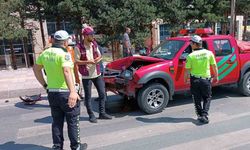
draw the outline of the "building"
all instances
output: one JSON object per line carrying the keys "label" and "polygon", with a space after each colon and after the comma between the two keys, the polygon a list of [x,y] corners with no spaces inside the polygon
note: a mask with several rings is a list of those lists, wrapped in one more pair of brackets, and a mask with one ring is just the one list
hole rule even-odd
{"label": "building", "polygon": [[[24,52],[24,43],[23,39],[21,39],[13,41],[13,46],[15,54],[17,68],[29,67],[28,66],[28,58],[31,65],[33,65],[36,57],[41,53],[44,48],[41,31],[40,24],[38,21],[31,20],[27,20],[26,24],[26,28],[29,30],[28,39],[27,52],[28,50],[28,56],[27,58]],[[0,70],[5,69],[12,69],[11,66],[12,61],[11,56],[10,45],[10,41],[3,39],[4,40],[0,40]],[[45,40],[46,45],[48,43],[49,35],[50,35],[56,31],[56,22],[50,21],[44,21],[43,24]],[[71,34],[73,33],[73,29],[70,27],[70,23],[68,22],[64,22],[64,20],[61,24],[61,28],[67,31]]]}

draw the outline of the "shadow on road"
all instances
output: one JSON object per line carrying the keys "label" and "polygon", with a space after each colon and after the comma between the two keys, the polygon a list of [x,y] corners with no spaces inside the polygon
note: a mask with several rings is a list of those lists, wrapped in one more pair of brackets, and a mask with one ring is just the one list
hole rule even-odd
{"label": "shadow on road", "polygon": [[51,116],[47,116],[47,117],[36,119],[33,121],[36,123],[52,123],[53,120]]}
{"label": "shadow on road", "polygon": [[[47,117],[36,119],[33,121],[36,123],[52,123],[53,120],[51,116],[47,116]],[[88,121],[88,117],[80,117],[80,121]],[[81,116],[82,116],[82,115],[81,114]],[[0,150],[1,150],[1,149],[0,148]]]}
{"label": "shadow on road", "polygon": [[136,120],[146,123],[177,123],[190,122],[198,126],[203,124],[200,123],[200,122],[195,119],[191,118],[181,118],[165,117],[153,118],[149,118],[137,117]]}
{"label": "shadow on road", "polygon": [[32,110],[36,108],[49,108],[49,105],[47,104],[39,104],[39,102],[35,103],[37,104],[30,105],[26,105],[22,102],[17,102],[15,105],[15,107],[29,110]]}
{"label": "shadow on road", "polygon": [[[136,100],[130,100],[130,102],[125,102],[126,105],[124,107],[124,101],[126,101],[121,96],[115,95],[111,95],[113,96],[108,96],[108,101],[112,103],[108,104],[108,105],[112,107],[108,109],[109,113],[115,117],[116,118],[118,118],[126,116],[145,116],[148,115],[141,111],[140,110],[137,104]],[[225,98],[232,97],[242,97],[242,96],[238,91],[236,86],[234,85],[228,85],[226,86],[222,86],[214,87],[212,93],[212,101],[217,100],[215,101],[221,100],[225,100]],[[190,92],[184,92],[186,93],[176,94],[174,95],[173,100],[168,103],[167,107],[172,107],[189,104],[192,104],[193,102]],[[176,121],[176,120],[168,118],[164,119],[170,121]],[[99,108],[98,107],[97,102],[94,102],[95,108]],[[177,120],[183,120],[183,118],[178,119],[177,117]],[[187,121],[187,118],[184,118],[184,121]],[[98,112],[98,110],[96,109],[94,110]]]}
{"label": "shadow on road", "polygon": [[31,144],[20,144],[13,142],[15,141],[11,141],[0,145],[0,150],[46,150],[50,149],[50,148],[42,146]]}

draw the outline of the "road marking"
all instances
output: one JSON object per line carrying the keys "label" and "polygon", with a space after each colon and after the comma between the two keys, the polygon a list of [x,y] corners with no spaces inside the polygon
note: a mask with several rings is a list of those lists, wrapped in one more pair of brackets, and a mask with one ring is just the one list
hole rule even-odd
{"label": "road marking", "polygon": [[[188,129],[191,129],[200,128],[190,122],[182,122],[180,123],[153,123],[149,125],[141,126],[133,128],[130,128],[123,130],[116,131],[108,133],[100,134],[91,136],[87,136],[80,139],[82,140],[80,141],[87,142],[89,146],[89,149],[97,149],[102,147],[121,143],[130,141],[135,140],[151,137],[164,134],[180,131]],[[210,124],[212,124],[230,120],[246,116],[250,116],[250,112],[246,113],[245,113],[234,115],[229,115],[231,116],[221,113],[214,113],[210,115],[213,119]],[[69,140],[65,141],[65,145],[69,146]]]}
{"label": "road marking", "polygon": [[224,134],[219,135],[210,137],[208,138],[204,138],[199,140],[195,140],[190,142],[185,143],[176,145],[169,147],[161,149],[162,150],[177,150],[185,148],[185,150],[192,150],[201,149],[201,145],[202,146],[202,150],[228,150],[234,147],[238,144],[241,143],[241,145],[244,144],[248,144],[250,139],[250,129],[243,129],[245,130],[241,130]]}

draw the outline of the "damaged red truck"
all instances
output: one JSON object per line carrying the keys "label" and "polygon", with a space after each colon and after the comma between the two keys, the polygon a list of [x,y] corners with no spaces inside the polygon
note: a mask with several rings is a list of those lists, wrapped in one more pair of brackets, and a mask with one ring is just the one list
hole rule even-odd
{"label": "damaged red truck", "polygon": [[[192,51],[190,44],[190,36],[181,36],[179,37],[168,38],[155,48],[153,50],[148,56],[134,56],[123,58],[107,64],[104,78],[107,91],[111,91],[137,100],[138,105],[142,111],[149,114],[161,112],[167,105],[169,101],[173,99],[173,94],[189,90],[189,84],[184,83],[184,74],[186,58],[188,54]],[[197,29],[193,34],[201,35],[203,42],[203,47],[210,50],[215,54],[218,68],[219,78],[219,83],[211,83],[214,86],[237,83],[240,92],[244,95],[249,96],[250,94],[250,49],[248,43],[241,42],[240,45],[231,35],[211,35],[211,29]]]}

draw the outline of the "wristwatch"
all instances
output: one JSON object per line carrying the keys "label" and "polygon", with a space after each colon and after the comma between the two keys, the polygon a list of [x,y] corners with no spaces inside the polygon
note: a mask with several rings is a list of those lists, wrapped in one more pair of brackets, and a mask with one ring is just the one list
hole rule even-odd
{"label": "wristwatch", "polygon": [[46,89],[47,88],[47,84],[46,83],[42,86]]}

